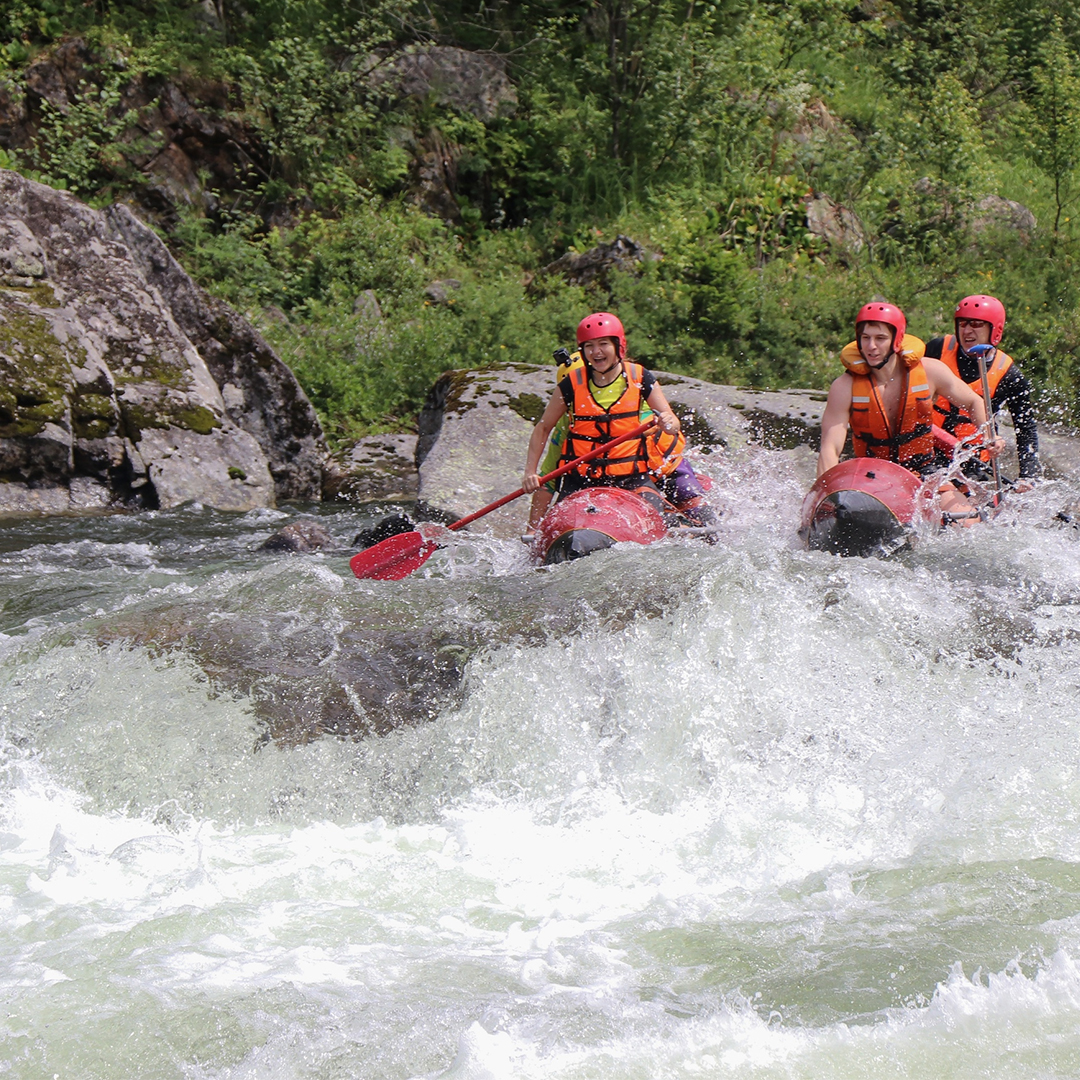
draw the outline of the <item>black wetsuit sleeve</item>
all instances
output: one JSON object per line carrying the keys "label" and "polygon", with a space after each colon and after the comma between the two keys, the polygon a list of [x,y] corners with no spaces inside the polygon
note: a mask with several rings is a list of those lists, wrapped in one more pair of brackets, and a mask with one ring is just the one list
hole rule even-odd
{"label": "black wetsuit sleeve", "polygon": [[574,399],[573,387],[570,376],[566,376],[558,383],[558,388],[566,404],[568,410],[572,411]]}
{"label": "black wetsuit sleeve", "polygon": [[1019,475],[1023,478],[1036,478],[1042,474],[1038,453],[1038,437],[1035,413],[1031,400],[1031,387],[1029,382],[1014,363],[999,382],[992,403],[996,413],[1003,404],[1008,407],[1014,425],[1019,463]]}
{"label": "black wetsuit sleeve", "polygon": [[942,354],[944,343],[944,336],[939,336],[930,340],[925,347],[925,356],[934,359],[940,359]]}

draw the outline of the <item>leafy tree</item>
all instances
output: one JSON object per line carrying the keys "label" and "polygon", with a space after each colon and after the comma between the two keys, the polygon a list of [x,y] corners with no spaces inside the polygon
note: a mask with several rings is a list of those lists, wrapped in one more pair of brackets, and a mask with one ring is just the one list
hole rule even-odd
{"label": "leafy tree", "polygon": [[1026,114],[1030,153],[1033,160],[1052,182],[1054,201],[1054,237],[1059,237],[1064,211],[1077,197],[1074,189],[1076,170],[1080,162],[1080,69],[1075,52],[1066,40],[1060,19],[1055,19],[1052,31],[1038,50],[1038,63],[1032,70],[1031,112]]}

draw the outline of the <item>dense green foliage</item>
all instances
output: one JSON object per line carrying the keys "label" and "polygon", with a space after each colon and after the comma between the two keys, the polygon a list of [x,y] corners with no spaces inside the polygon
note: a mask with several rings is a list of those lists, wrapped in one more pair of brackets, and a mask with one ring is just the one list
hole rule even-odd
{"label": "dense green foliage", "polygon": [[[650,366],[758,386],[827,385],[858,305],[875,295],[905,307],[912,330],[925,338],[948,329],[954,301],[970,291],[997,294],[1010,311],[1005,344],[1039,386],[1044,417],[1075,419],[1080,350],[1074,219],[1080,199],[1080,14],[1066,3],[975,0],[716,0],[493,0],[480,6],[449,0],[160,0],[7,0],[9,39],[0,47],[10,80],[19,83],[34,59],[76,33],[117,61],[93,91],[66,112],[44,105],[34,148],[0,155],[5,163],[102,202],[138,188],[141,175],[127,163],[132,118],[120,104],[125,79],[185,74],[226,83],[242,121],[257,132],[270,162],[208,212],[190,210],[170,226],[170,243],[199,281],[253,315],[298,374],[335,436],[409,424],[438,371],[506,359],[544,362],[588,309],[613,308],[628,326],[632,353]],[[517,103],[486,116],[444,96],[390,95],[370,73],[407,46],[446,44],[501,57]],[[621,232],[658,256],[580,287],[542,269],[563,252],[584,250]],[[453,160],[452,211],[436,218],[416,207],[417,161],[433,151]],[[806,196],[822,192],[858,216],[859,242],[830,243],[807,228]],[[986,196],[1016,200],[1034,211],[1039,225],[1030,235],[985,217]],[[433,303],[424,288],[437,279],[461,282]],[[370,289],[382,310],[381,322],[361,298]]]}

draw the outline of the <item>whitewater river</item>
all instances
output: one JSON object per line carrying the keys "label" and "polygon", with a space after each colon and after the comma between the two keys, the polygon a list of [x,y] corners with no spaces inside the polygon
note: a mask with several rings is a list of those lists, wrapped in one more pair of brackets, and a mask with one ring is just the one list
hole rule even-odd
{"label": "whitewater river", "polygon": [[[1076,492],[1054,483],[1016,501],[993,525],[933,538],[886,562],[801,552],[793,537],[801,490],[782,455],[761,454],[721,477],[722,541],[619,549],[547,571],[530,570],[517,541],[466,540],[402,583],[356,582],[343,553],[280,557],[255,548],[296,511],[228,515],[195,508],[139,516],[4,523],[0,550],[0,1076],[65,1080],[423,1078],[992,1078],[1074,1077],[1080,1074],[1080,534],[1051,520]],[[369,518],[359,509],[314,508],[343,546]]]}

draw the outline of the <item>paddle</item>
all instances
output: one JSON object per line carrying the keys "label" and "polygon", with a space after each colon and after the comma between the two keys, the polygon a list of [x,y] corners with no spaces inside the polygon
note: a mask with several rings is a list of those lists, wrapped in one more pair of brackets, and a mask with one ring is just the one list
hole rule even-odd
{"label": "paddle", "polygon": [[[447,526],[421,525],[418,530],[391,537],[354,556],[350,561],[350,567],[358,579],[400,580],[424,564],[439,547],[439,538],[448,530],[457,530],[525,494],[524,488],[518,490]],[[653,418],[643,423],[624,435],[599,446],[542,477],[541,484],[551,481],[623,443],[638,437],[658,422]]]}
{"label": "paddle", "polygon": [[960,441],[956,436],[946,431],[936,424],[931,424],[931,430],[936,448],[949,452],[951,454],[955,453]]}
{"label": "paddle", "polygon": [[[967,349],[968,354],[975,356],[978,362],[983,397],[987,418],[987,428],[991,441],[996,440],[997,435],[987,371],[986,354],[991,351],[996,354],[996,348],[988,344],[979,344]],[[996,491],[993,504],[996,508],[1001,504],[1003,496],[1001,479],[996,456],[992,456],[990,460]]]}

